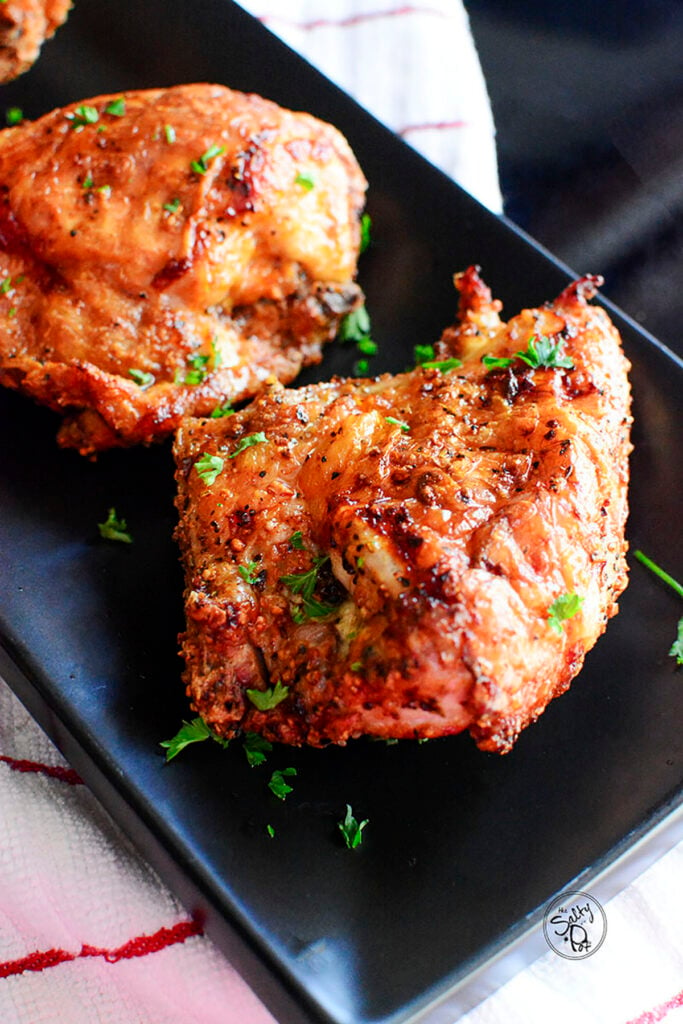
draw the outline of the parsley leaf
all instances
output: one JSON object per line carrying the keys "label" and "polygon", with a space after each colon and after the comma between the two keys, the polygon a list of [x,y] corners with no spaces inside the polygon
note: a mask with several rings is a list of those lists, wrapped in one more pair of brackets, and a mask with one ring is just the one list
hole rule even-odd
{"label": "parsley leaf", "polygon": [[176,139],[176,132],[174,127],[169,124],[165,124],[163,129],[166,141],[169,145],[175,143]]}
{"label": "parsley leaf", "polygon": [[354,375],[361,376],[365,376],[369,371],[369,361],[365,359],[357,360],[354,365],[353,370]]}
{"label": "parsley leaf", "polygon": [[202,456],[194,465],[198,475],[210,487],[222,471],[224,466],[224,459],[219,456],[211,455],[205,451]]}
{"label": "parsley leaf", "polygon": [[345,816],[343,820],[338,822],[338,827],[342,833],[347,849],[354,849],[361,845],[362,839],[362,832],[369,822],[367,818],[360,823],[354,816],[352,810],[351,805],[347,804]]}
{"label": "parsley leaf", "polygon": [[423,364],[426,362],[434,360],[434,346],[430,344],[416,344],[413,349],[415,365],[418,366]]}
{"label": "parsley leaf", "polygon": [[284,685],[279,681],[277,681],[274,688],[270,687],[265,690],[251,689],[247,689],[246,693],[249,699],[256,708],[261,711],[271,710],[288,697],[289,687]]}
{"label": "parsley leaf", "polygon": [[190,166],[192,171],[198,174],[203,175],[207,173],[210,162],[225,152],[225,147],[213,144],[196,160],[192,160]]}
{"label": "parsley leaf", "polygon": [[293,607],[292,612],[292,617],[296,623],[301,623],[307,618],[323,618],[337,610],[334,606],[326,604],[314,598],[314,591],[317,584],[318,573],[321,567],[330,560],[328,555],[315,557],[310,569],[301,573],[287,575],[280,577],[280,581],[284,583],[296,594],[300,594],[303,599],[303,608]]}
{"label": "parsley leaf", "polygon": [[170,202],[164,203],[162,208],[169,213],[173,213],[177,212],[181,205],[181,201],[178,197],[174,197]]}
{"label": "parsley leaf", "polygon": [[105,113],[118,117],[121,117],[125,115],[125,98],[122,96],[111,101],[105,108]]}
{"label": "parsley leaf", "polygon": [[569,357],[561,355],[562,341],[554,343],[546,336],[542,335],[538,337],[531,336],[526,351],[518,351],[514,354],[533,368],[561,368],[572,369],[575,365]]}
{"label": "parsley leaf", "polygon": [[243,746],[248,763],[252,767],[259,766],[265,762],[268,754],[272,751],[272,744],[266,739],[258,734],[251,732],[247,732],[244,737],[243,742]]}
{"label": "parsley leaf", "polygon": [[9,294],[13,286],[11,276],[5,277],[0,284],[0,294]]}
{"label": "parsley leaf", "polygon": [[108,540],[118,541],[131,544],[134,541],[127,527],[126,519],[118,517],[114,507],[108,509],[107,519],[102,523],[97,523],[99,531],[101,537]]}
{"label": "parsley leaf", "polygon": [[6,124],[9,126],[13,126],[21,123],[23,119],[23,112],[21,108],[15,106],[7,108],[5,114]]}
{"label": "parsley leaf", "polygon": [[562,622],[575,616],[579,611],[585,598],[575,593],[565,593],[557,598],[551,605],[548,610],[547,620],[550,627],[561,636],[563,630]]}
{"label": "parsley leaf", "polygon": [[370,215],[364,213],[361,218],[360,225],[360,240],[359,255],[365,252],[371,243],[371,228],[372,224]]}
{"label": "parsley leaf", "polygon": [[99,114],[96,108],[85,104],[81,104],[72,112],[67,113],[64,117],[72,123],[72,128],[76,131],[81,131],[86,125],[96,123],[99,119]]}
{"label": "parsley leaf", "polygon": [[304,550],[304,546],[303,542],[302,533],[300,530],[296,530],[289,539],[289,544],[295,549],[300,550]]}
{"label": "parsley leaf", "polygon": [[267,438],[264,432],[258,432],[253,434],[245,436],[239,440],[237,448],[228,458],[234,458],[246,449],[252,446],[267,442]]}
{"label": "parsley leaf", "polygon": [[238,565],[238,572],[242,579],[246,582],[252,585],[256,583],[261,574],[260,561],[255,560],[243,565]]}
{"label": "parsley leaf", "polygon": [[266,830],[268,834],[271,839],[275,837],[275,831],[274,827],[270,824],[266,824]]}
{"label": "parsley leaf", "polygon": [[388,423],[399,427],[401,431],[406,432],[410,432],[410,425],[391,416],[387,416],[384,420]]}
{"label": "parsley leaf", "polygon": [[457,358],[453,357],[445,360],[426,360],[420,364],[426,369],[436,369],[443,373],[462,366],[462,361]]}
{"label": "parsley leaf", "polygon": [[361,305],[345,316],[342,320],[340,325],[339,336],[341,341],[357,341],[368,336],[370,331],[370,318],[365,305]]}
{"label": "parsley leaf", "polygon": [[489,355],[484,355],[482,358],[482,362],[487,369],[487,370],[504,369],[508,368],[514,361],[514,357],[497,357]]}
{"label": "parsley leaf", "polygon": [[292,777],[297,775],[297,768],[290,767],[273,771],[271,778],[268,783],[268,786],[275,796],[282,800],[292,791],[292,787],[285,781],[285,777]]}
{"label": "parsley leaf", "polygon": [[155,383],[155,376],[150,372],[146,372],[132,367],[128,372],[129,375],[144,391]]}
{"label": "parsley leaf", "polygon": [[234,414],[235,411],[230,402],[226,401],[225,403],[214,408],[210,415],[210,418],[220,418],[229,416]]}
{"label": "parsley leaf", "polygon": [[190,744],[203,741],[210,738],[217,742],[220,746],[227,748],[230,741],[215,734],[201,717],[196,717],[190,722],[184,721],[178,732],[172,739],[160,742],[160,746],[166,749],[166,763],[171,760]]}
{"label": "parsley leaf", "polygon": [[311,191],[315,186],[315,181],[313,176],[307,172],[299,172],[295,179],[295,183],[307,191]]}

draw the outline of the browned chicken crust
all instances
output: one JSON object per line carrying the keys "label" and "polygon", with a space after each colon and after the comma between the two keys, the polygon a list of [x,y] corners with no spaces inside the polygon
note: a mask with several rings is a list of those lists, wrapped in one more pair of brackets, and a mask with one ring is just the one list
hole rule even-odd
{"label": "browned chicken crust", "polygon": [[251,397],[270,374],[289,382],[305,364],[319,360],[321,345],[336,334],[340,320],[360,299],[354,279],[366,182],[345,139],[334,128],[310,116],[289,112],[257,96],[238,93],[221,86],[201,84],[99,97],[56,110],[35,122],[0,131],[0,381],[67,415],[58,441],[84,453],[156,439],[173,431],[184,414],[209,415],[219,403]]}
{"label": "browned chicken crust", "polygon": [[[612,614],[626,582],[625,544],[630,416],[628,369],[617,332],[603,309],[588,304],[596,279],[577,281],[546,307],[525,310],[505,324],[475,269],[455,279],[461,293],[460,321],[441,338],[439,359],[457,353],[464,361],[460,369],[419,368],[399,376],[325,383],[290,391],[275,384],[246,410],[223,421],[185,421],[176,439],[180,544],[186,568],[185,682],[192,705],[220,736],[246,729],[285,743],[341,743],[364,734],[388,738],[437,737],[469,729],[481,749],[505,752],[554,697],[565,691]],[[505,368],[488,370],[481,356],[513,357],[533,339],[548,338],[574,368],[533,368],[517,357]],[[549,621],[556,599],[575,594],[584,600],[577,614],[553,624]],[[260,711],[247,691],[271,689],[277,705]],[[214,481],[198,472],[205,464],[219,470]]]}
{"label": "browned chicken crust", "polygon": [[53,35],[56,30],[66,19],[72,5],[70,0],[5,0],[0,6],[0,83],[5,83],[17,77],[29,69],[38,57],[42,44]]}

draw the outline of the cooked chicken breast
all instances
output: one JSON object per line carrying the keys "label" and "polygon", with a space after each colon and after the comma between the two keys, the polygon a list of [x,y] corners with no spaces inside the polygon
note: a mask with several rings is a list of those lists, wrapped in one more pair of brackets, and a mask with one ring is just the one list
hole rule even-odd
{"label": "cooked chicken breast", "polygon": [[4,0],[0,6],[0,83],[5,83],[17,77],[29,69],[38,57],[42,44],[53,35],[56,30],[66,19],[71,7],[71,0]]}
{"label": "cooked chicken breast", "polygon": [[462,295],[458,324],[443,335],[436,364],[373,380],[345,380],[288,391],[276,383],[247,409],[222,421],[185,420],[176,438],[179,537],[186,568],[185,680],[192,707],[223,737],[246,729],[289,744],[341,743],[364,734],[388,738],[437,737],[469,729],[481,749],[506,752],[524,727],[567,687],[605,626],[626,583],[625,545],[630,415],[626,360],[616,330],[603,310],[588,303],[597,282],[589,277],[573,284],[547,307],[525,310],[506,323],[475,269],[455,279]]}
{"label": "cooked chicken breast", "polygon": [[59,441],[86,454],[113,446],[149,442],[174,430],[183,414],[208,415],[223,402],[252,396],[270,374],[289,382],[304,364],[319,360],[321,344],[335,335],[340,320],[360,299],[354,279],[366,182],[345,140],[335,129],[307,115],[288,112],[259,97],[233,92],[221,86],[202,84],[97,97],[0,133],[0,381],[66,414]]}

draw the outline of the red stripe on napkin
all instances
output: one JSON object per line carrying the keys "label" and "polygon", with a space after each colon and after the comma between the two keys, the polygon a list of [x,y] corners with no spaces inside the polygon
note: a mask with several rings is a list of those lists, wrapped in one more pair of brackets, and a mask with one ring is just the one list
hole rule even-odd
{"label": "red stripe on napkin", "polygon": [[307,31],[328,27],[349,27],[370,21],[390,17],[397,17],[418,14],[422,14],[444,18],[449,17],[444,11],[432,8],[412,5],[406,5],[396,8],[380,11],[360,13],[337,19],[320,18],[306,22],[297,22],[275,15],[263,15],[256,19],[264,24],[278,22],[300,30]]}
{"label": "red stripe on napkin", "polygon": [[672,1010],[683,1007],[683,989],[679,993],[666,1002],[657,1007],[645,1012],[638,1017],[631,1020],[626,1024],[655,1024],[665,1018]]}
{"label": "red stripe on napkin", "polygon": [[398,134],[402,136],[415,132],[429,130],[444,130],[461,129],[468,126],[468,122],[461,120],[453,121],[429,122],[408,125],[398,130]]}
{"label": "red stripe on napkin", "polygon": [[6,763],[12,770],[27,773],[39,773],[54,778],[72,785],[83,784],[83,781],[77,773],[72,769],[61,766],[53,766],[22,759],[17,759],[4,755],[0,755],[0,762]]}
{"label": "red stripe on napkin", "polygon": [[45,951],[36,951],[20,959],[0,963],[0,979],[26,972],[39,972],[62,963],[89,957],[102,957],[107,963],[115,963],[121,960],[145,956],[176,944],[181,943],[194,936],[202,934],[201,926],[193,920],[185,920],[169,928],[163,927],[153,934],[135,937],[119,947],[109,949],[83,945],[80,951],[75,953],[60,949],[53,949]]}

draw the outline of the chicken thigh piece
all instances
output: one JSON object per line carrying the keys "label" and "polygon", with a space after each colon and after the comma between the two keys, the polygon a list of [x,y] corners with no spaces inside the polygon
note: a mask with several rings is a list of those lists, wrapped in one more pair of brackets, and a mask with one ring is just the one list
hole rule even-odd
{"label": "chicken thigh piece", "polygon": [[72,5],[70,0],[4,0],[0,6],[0,83],[7,83],[27,71],[37,59],[43,43],[53,35],[56,30],[66,19]]}
{"label": "chicken thigh piece", "polygon": [[310,116],[289,112],[257,96],[238,93],[221,86],[200,84],[100,97],[54,111],[36,121],[0,132],[0,381],[65,414],[58,442],[87,454],[114,446],[147,443],[174,430],[184,413],[208,416],[225,402],[251,397],[271,375],[289,382],[303,365],[319,360],[322,343],[335,336],[341,318],[361,300],[354,279],[366,182],[345,139],[334,128]]}
{"label": "chicken thigh piece", "polygon": [[455,278],[461,294],[458,324],[444,333],[434,359],[408,373],[369,380],[338,380],[289,391],[275,382],[249,408],[222,421],[187,420],[176,437],[179,536],[186,572],[185,682],[192,706],[221,737],[246,729],[289,744],[343,743],[362,734],[387,738],[437,737],[469,729],[481,749],[502,752],[567,687],[605,627],[626,584],[625,542],[630,418],[630,388],[618,333],[602,309],[589,304],[597,279],[578,280],[546,307],[524,310],[506,324],[475,268]]}

